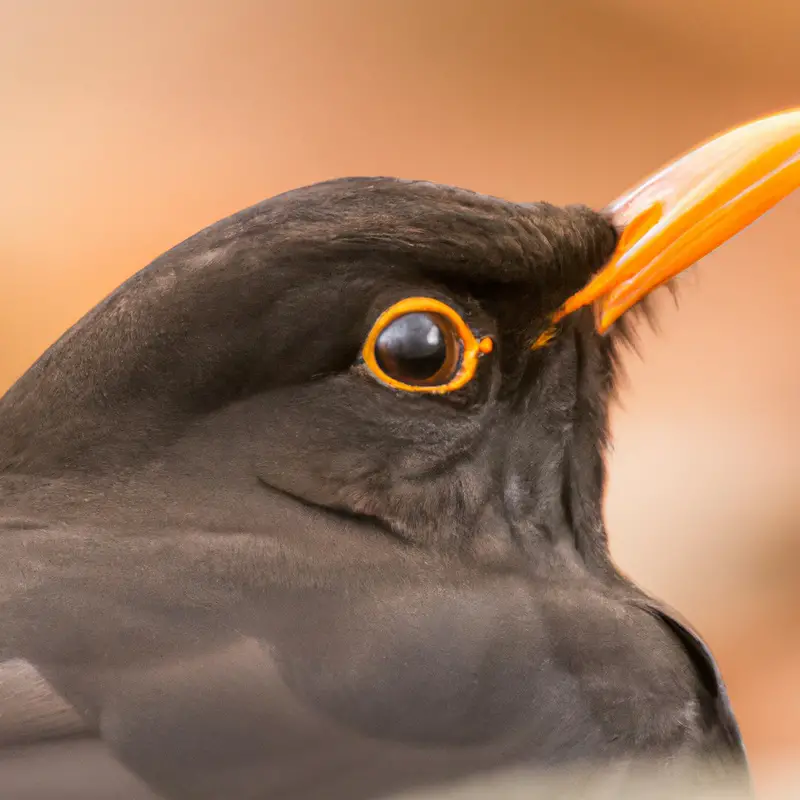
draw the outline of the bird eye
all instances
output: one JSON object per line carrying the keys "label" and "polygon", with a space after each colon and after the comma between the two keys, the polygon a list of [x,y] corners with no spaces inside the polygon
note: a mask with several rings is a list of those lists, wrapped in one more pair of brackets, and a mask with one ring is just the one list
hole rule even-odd
{"label": "bird eye", "polygon": [[373,327],[365,343],[362,353],[363,361],[376,378],[391,387],[413,392],[446,393],[462,387],[474,376],[478,358],[493,349],[493,340],[485,336],[479,341],[457,312],[443,302],[429,298],[406,298],[383,312]]}
{"label": "bird eye", "polygon": [[457,335],[449,321],[435,314],[427,312],[413,312],[401,316],[382,330],[376,339],[375,348],[375,358],[382,371],[395,379],[411,385],[435,385],[445,383],[453,378],[461,356],[462,347]]}

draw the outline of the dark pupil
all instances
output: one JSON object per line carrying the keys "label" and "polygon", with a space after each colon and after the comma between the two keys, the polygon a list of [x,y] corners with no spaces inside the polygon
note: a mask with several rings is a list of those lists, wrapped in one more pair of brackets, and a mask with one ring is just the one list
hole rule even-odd
{"label": "dark pupil", "polygon": [[[436,377],[452,356],[448,351],[448,339],[445,329],[446,322],[437,319],[435,315],[420,312],[407,314],[399,318],[386,327],[378,336],[375,347],[376,361],[383,371],[392,378],[406,382],[424,382]],[[444,375],[442,382],[446,381],[450,376]]]}

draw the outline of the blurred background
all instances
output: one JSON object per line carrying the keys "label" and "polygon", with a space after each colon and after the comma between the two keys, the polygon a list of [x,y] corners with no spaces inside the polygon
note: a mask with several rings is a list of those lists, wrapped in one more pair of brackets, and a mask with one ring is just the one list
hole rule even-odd
{"label": "blurred background", "polygon": [[[342,175],[391,175],[445,182],[516,200],[604,204],[665,161],[727,127],[800,102],[800,4],[793,0],[441,0],[135,0],[0,0],[0,393],[55,339],[111,289],[164,250],[211,222],[275,193],[314,181]],[[707,259],[683,281],[678,307],[663,294],[657,333],[642,329],[641,357],[629,357],[628,382],[613,416],[615,444],[607,509],[615,558],[628,573],[683,612],[705,636],[720,660],[760,784],[771,781],[800,754],[800,417],[800,245],[797,240],[799,192]]]}

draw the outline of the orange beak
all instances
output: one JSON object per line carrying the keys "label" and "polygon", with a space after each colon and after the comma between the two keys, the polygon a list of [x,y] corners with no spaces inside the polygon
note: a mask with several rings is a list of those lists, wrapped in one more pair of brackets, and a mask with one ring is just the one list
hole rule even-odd
{"label": "orange beak", "polygon": [[597,327],[602,334],[624,313],[655,288],[669,281],[747,226],[800,185],[800,113],[799,109],[771,116],[742,126],[716,137],[673,162],[615,201],[605,210],[622,234],[612,260],[580,291],[568,299],[556,315],[556,321],[579,308],[594,302],[598,304]]}

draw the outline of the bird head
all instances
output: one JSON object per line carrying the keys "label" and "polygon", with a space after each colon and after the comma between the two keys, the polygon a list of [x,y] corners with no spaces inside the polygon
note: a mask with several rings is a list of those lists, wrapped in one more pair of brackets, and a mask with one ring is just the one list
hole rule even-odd
{"label": "bird head", "polygon": [[243,488],[346,517],[357,517],[410,544],[500,563],[522,556],[610,570],[601,510],[608,397],[613,385],[616,346],[626,332],[622,314],[756,216],[797,178],[798,114],[740,130],[691,154],[604,210],[516,203],[426,182],[363,178],[334,180],[285,193],[211,226],[160,257],[102,302],[50,349],[0,402],[0,466],[7,471],[47,474],[79,472],[133,481],[159,470],[174,477],[166,502],[235,516]]}

